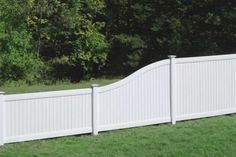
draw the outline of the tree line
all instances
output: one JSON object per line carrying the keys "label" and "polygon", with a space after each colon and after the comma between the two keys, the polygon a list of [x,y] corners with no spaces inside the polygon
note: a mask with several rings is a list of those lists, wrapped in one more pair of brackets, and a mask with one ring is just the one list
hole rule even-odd
{"label": "tree line", "polygon": [[72,81],[105,75],[127,75],[141,67],[155,61],[165,58],[170,54],[175,54],[179,57],[188,56],[211,55],[215,54],[234,53],[236,49],[236,2],[232,0],[135,0],[0,0],[0,82],[3,83],[11,81],[23,81],[30,84],[38,82],[62,80],[66,79]]}

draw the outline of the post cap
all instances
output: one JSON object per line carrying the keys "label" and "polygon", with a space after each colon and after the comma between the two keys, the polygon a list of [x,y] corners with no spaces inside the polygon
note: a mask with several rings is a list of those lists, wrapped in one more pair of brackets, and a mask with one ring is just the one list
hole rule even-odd
{"label": "post cap", "polygon": [[176,58],[176,55],[168,55],[169,58]]}
{"label": "post cap", "polygon": [[2,95],[6,93],[2,91],[1,92],[0,90],[0,95]]}
{"label": "post cap", "polygon": [[99,87],[101,85],[97,84],[93,84],[91,85],[92,89],[94,87]]}

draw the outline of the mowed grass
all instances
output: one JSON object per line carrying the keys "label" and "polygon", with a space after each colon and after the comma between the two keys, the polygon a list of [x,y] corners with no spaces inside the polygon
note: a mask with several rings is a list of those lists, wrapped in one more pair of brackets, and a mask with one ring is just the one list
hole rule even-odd
{"label": "mowed grass", "polygon": [[119,80],[120,80],[120,78],[117,78],[113,79],[93,79],[86,81],[82,81],[78,83],[62,82],[57,83],[52,85],[42,85],[44,84],[36,85],[7,85],[0,87],[0,91],[4,91],[7,94],[27,93],[34,92],[53,91],[61,90],[74,89],[86,88],[91,87],[91,84],[100,84],[101,86],[113,83]]}
{"label": "mowed grass", "polygon": [[0,156],[3,157],[232,157],[236,156],[236,115],[231,115],[229,116],[225,116],[180,122],[175,125],[165,124],[128,129],[99,133],[99,136],[84,135],[59,138],[46,140],[42,140],[12,144],[7,144],[1,147],[0,148]]}

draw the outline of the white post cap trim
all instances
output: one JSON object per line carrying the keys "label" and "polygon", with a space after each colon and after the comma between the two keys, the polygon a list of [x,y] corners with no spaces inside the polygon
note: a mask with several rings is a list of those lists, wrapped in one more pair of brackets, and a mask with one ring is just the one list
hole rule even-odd
{"label": "white post cap trim", "polygon": [[176,58],[176,55],[168,55],[169,58]]}
{"label": "white post cap trim", "polygon": [[91,87],[99,87],[101,85],[97,84],[92,84]]}

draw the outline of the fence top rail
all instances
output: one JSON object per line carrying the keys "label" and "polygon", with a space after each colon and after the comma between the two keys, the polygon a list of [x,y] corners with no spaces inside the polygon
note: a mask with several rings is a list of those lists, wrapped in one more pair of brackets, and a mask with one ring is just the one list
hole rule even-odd
{"label": "fence top rail", "polygon": [[169,59],[164,59],[166,60],[160,60],[162,61],[155,62],[144,67],[140,69],[123,79],[114,83],[100,87],[99,90],[100,94],[101,93],[115,89],[121,87],[125,85],[137,77],[138,77],[147,72],[154,69],[167,65],[169,65]]}
{"label": "fence top rail", "polygon": [[21,94],[16,94],[6,95],[5,98],[6,101],[15,101],[22,100],[39,99],[47,98],[62,97],[69,96],[84,95],[91,94],[91,92],[92,92],[90,88],[85,88],[83,89],[67,90],[56,91],[44,92],[27,93]]}
{"label": "fence top rail", "polygon": [[176,64],[187,63],[202,62],[212,61],[227,60],[236,59],[236,54],[230,54],[226,55],[216,55],[208,56],[192,57],[176,58]]}

